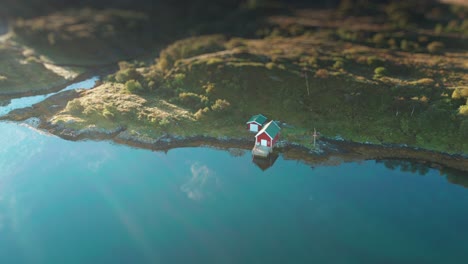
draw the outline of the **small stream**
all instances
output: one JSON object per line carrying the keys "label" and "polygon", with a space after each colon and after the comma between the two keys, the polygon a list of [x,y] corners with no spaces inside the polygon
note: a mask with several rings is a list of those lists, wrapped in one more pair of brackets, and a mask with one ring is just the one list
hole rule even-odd
{"label": "small stream", "polygon": [[99,76],[96,76],[80,82],[74,83],[57,92],[41,95],[37,95],[18,98],[12,99],[8,105],[4,106],[0,106],[0,116],[6,115],[11,111],[17,109],[25,108],[41,102],[53,95],[57,94],[64,91],[79,89],[90,89],[94,87],[97,80],[99,80]]}

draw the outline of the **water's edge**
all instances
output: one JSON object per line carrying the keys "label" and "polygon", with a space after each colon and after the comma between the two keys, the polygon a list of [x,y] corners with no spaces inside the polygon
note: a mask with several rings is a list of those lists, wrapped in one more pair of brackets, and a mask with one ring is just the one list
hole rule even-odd
{"label": "water's edge", "polygon": [[[4,116],[0,116],[0,120],[32,123],[26,120],[36,119],[35,126],[39,129],[70,141],[89,140],[111,140],[117,143],[135,147],[158,151],[167,151],[171,149],[183,147],[206,146],[224,149],[236,148],[247,150],[251,149],[254,143],[252,139],[244,137],[236,138],[221,137],[217,138],[200,135],[187,137],[167,134],[157,138],[144,138],[131,134],[123,127],[112,130],[93,128],[77,131],[47,122],[56,112],[65,107],[68,101],[80,96],[80,91],[69,90],[54,94],[45,100],[30,107],[14,110]],[[464,156],[400,146],[377,145],[338,140],[327,138],[322,138],[318,141],[317,148],[311,149],[293,142],[281,141],[275,151],[282,154],[288,159],[300,160],[310,164],[335,165],[345,162],[368,160],[391,159],[407,159],[428,165],[436,168],[447,167],[468,173],[468,158]],[[77,83],[81,78],[73,80]]]}

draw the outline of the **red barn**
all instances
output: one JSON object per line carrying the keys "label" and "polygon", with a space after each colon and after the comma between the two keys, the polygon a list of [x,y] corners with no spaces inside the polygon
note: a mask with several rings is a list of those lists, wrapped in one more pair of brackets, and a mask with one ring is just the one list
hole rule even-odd
{"label": "red barn", "polygon": [[266,117],[261,114],[258,114],[253,116],[246,122],[248,130],[252,132],[257,132],[262,129],[267,119]]}
{"label": "red barn", "polygon": [[276,122],[272,121],[271,121],[265,125],[255,136],[256,140],[256,145],[264,146],[269,148],[273,148],[274,145],[277,141],[279,137],[280,133],[280,128]]}

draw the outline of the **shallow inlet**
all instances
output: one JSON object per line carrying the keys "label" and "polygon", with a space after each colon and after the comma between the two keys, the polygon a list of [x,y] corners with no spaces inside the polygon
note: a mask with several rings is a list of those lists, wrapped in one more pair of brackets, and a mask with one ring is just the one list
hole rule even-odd
{"label": "shallow inlet", "polygon": [[30,96],[12,99],[11,100],[8,105],[4,106],[0,106],[0,116],[6,115],[12,110],[30,107],[35,104],[43,101],[51,96],[64,91],[79,89],[89,89],[94,87],[96,82],[100,79],[97,75],[91,78],[80,82],[74,83],[61,90],[58,92],[41,95]]}

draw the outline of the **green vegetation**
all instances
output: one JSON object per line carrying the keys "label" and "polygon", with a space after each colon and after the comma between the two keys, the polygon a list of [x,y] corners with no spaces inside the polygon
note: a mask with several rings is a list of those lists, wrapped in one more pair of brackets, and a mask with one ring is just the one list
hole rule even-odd
{"label": "green vegetation", "polygon": [[454,89],[453,93],[452,94],[452,99],[455,99],[468,98],[468,87],[464,87],[462,88],[458,88]]}
{"label": "green vegetation", "polygon": [[465,105],[463,105],[459,107],[459,112],[461,115],[468,116],[468,103]]}
{"label": "green vegetation", "polygon": [[441,52],[444,48],[444,44],[442,42],[434,41],[436,42],[432,42],[427,45],[427,50],[431,53],[441,53]]}
{"label": "green vegetation", "polygon": [[82,106],[80,101],[77,99],[73,99],[75,100],[72,100],[67,103],[66,110],[68,112],[79,115],[80,114],[84,111],[84,107]]}
{"label": "green vegetation", "polygon": [[145,29],[148,25],[148,17],[143,13],[113,9],[99,10],[84,8],[82,9],[69,9],[43,16],[27,19],[17,19],[13,25],[13,29],[17,41],[33,47],[41,54],[48,57],[53,62],[59,64],[69,64],[86,66],[93,65],[101,65],[123,59],[131,55],[137,55],[137,50],[147,47],[145,43],[150,44],[151,32]]}
{"label": "green vegetation", "polygon": [[169,69],[174,66],[175,61],[185,58],[193,57],[193,56],[219,51],[224,50],[225,37],[221,35],[214,35],[210,36],[205,36],[194,38],[190,38],[178,41],[170,45],[160,53],[158,64],[159,68],[164,71]]}
{"label": "green vegetation", "polygon": [[[156,138],[167,133],[184,136],[200,135],[252,138],[243,125],[252,114],[261,113],[287,124],[283,129],[282,138],[309,146],[314,126],[325,136],[379,144],[400,144],[453,153],[467,153],[468,111],[466,89],[468,83],[466,55],[467,49],[462,20],[468,16],[465,9],[454,10],[440,4],[393,2],[374,4],[360,1],[342,1],[338,10],[297,10],[286,15],[277,14],[263,21],[251,19],[244,21],[255,34],[238,36],[214,34],[227,31],[224,23],[203,27],[210,34],[177,40],[162,50],[154,49],[160,54],[152,63],[135,61],[121,62],[117,71],[107,77],[103,84],[69,103],[66,108],[53,118],[51,122],[78,129],[94,126],[109,128],[124,127],[133,135]],[[138,13],[109,11],[83,10],[54,15],[70,14],[70,22],[63,22],[57,34],[52,34],[53,25],[49,23],[53,17],[21,21],[14,27],[19,39],[26,42],[38,39],[54,52],[71,41],[91,40],[76,56],[95,54],[87,45],[102,49],[102,43],[93,42],[113,43],[115,36],[131,39],[132,34],[138,34],[141,24],[146,18]],[[122,25],[118,32],[111,31],[94,18],[98,14],[108,24],[118,23],[122,17],[135,22],[132,26]],[[258,1],[249,1],[246,13],[255,11],[263,5]],[[107,62],[120,57],[103,53],[95,58],[79,58],[89,63],[105,54]],[[10,76],[1,73],[0,83],[10,80]],[[84,30],[90,28],[87,23],[100,30],[91,33]],[[51,57],[58,61],[65,58],[52,52]],[[457,23],[446,24],[453,18]],[[71,53],[71,47],[62,50]],[[75,23],[84,28],[74,28]]]}
{"label": "green vegetation", "polygon": [[213,105],[212,104],[211,109],[215,112],[221,112],[219,113],[225,112],[229,109],[230,105],[230,104],[227,100],[221,99],[217,99]]}
{"label": "green vegetation", "polygon": [[387,69],[384,67],[378,67],[374,69],[375,76],[376,78],[381,77],[387,74]]}
{"label": "green vegetation", "polygon": [[[9,42],[4,44],[0,43],[0,94],[17,94],[31,92],[39,92],[53,88],[53,87],[65,84],[67,76],[61,76],[45,67],[42,61],[31,51],[23,49]],[[78,71],[62,68],[63,71],[68,71],[72,76],[76,75]]]}
{"label": "green vegetation", "polygon": [[140,83],[139,81],[135,80],[128,80],[125,84],[126,89],[131,93],[136,93],[144,91],[144,89]]}

